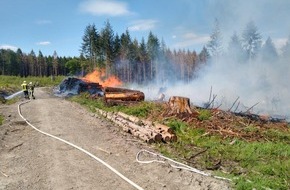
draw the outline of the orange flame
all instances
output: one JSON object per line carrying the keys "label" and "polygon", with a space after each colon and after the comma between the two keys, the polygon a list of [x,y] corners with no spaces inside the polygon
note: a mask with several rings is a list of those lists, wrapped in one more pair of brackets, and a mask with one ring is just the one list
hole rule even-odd
{"label": "orange flame", "polygon": [[106,78],[104,70],[94,70],[93,72],[88,74],[84,77],[81,79],[89,82],[98,83],[104,87],[110,86],[111,87],[115,87],[120,86],[122,85],[122,81],[117,77],[113,75],[107,78]]}

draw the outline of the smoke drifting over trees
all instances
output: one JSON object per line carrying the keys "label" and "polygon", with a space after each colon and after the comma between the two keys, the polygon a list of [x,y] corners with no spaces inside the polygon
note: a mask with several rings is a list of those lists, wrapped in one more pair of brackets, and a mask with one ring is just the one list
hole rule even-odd
{"label": "smoke drifting over trees", "polygon": [[[210,40],[207,46],[209,51],[210,57],[207,61],[195,74],[196,78],[188,83],[181,82],[177,83],[170,82],[165,85],[167,88],[166,94],[167,98],[173,95],[185,96],[190,98],[195,105],[203,106],[208,103],[211,88],[217,97],[211,107],[218,107],[226,110],[230,108],[235,100],[238,98],[239,104],[236,109],[236,112],[241,112],[250,111],[257,114],[278,115],[284,117],[289,117],[290,104],[289,101],[290,95],[289,91],[290,87],[289,80],[290,73],[289,54],[289,38],[283,49],[282,54],[278,54],[270,36],[263,42],[262,36],[254,22],[250,21],[240,33],[234,32],[229,43],[227,48],[222,47],[221,34],[218,27],[215,27]],[[155,98],[158,90],[158,85],[154,94]],[[254,105],[253,109],[248,109]]]}
{"label": "smoke drifting over trees", "polygon": [[[140,41],[132,38],[128,30],[120,35],[114,32],[113,28],[107,20],[102,29],[97,29],[93,23],[86,26],[80,47],[80,57],[58,57],[55,51],[53,56],[44,57],[40,50],[37,56],[33,50],[28,54],[23,53],[19,48],[16,53],[11,50],[0,49],[0,74],[5,75],[36,76],[63,75],[77,73],[81,75],[91,72],[95,69],[105,69],[107,77],[114,74],[126,84],[137,84],[146,94],[147,99],[157,98],[159,88],[167,89],[165,93],[167,98],[173,95],[188,96],[195,105],[202,105],[208,101],[211,87],[217,97],[212,107],[229,108],[239,96],[240,105],[237,111],[244,111],[256,104],[251,112],[287,115],[290,108],[288,101],[289,97],[289,76],[290,43],[289,39],[280,51],[276,48],[270,35],[265,40],[254,21],[250,21],[244,25],[244,29],[234,31],[229,35],[222,30],[223,23],[216,19],[209,41],[199,53],[193,50],[173,49],[168,48],[164,40],[160,40],[153,32],[149,32],[148,36]],[[229,39],[227,44],[225,39]]]}

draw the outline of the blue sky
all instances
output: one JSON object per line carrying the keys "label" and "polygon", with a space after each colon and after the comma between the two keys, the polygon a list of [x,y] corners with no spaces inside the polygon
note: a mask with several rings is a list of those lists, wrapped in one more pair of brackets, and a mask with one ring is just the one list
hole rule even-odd
{"label": "blue sky", "polygon": [[128,28],[132,37],[139,40],[143,37],[146,39],[150,30],[161,39],[163,38],[167,46],[171,48],[196,50],[198,53],[204,45],[208,42],[213,26],[215,18],[219,20],[225,48],[229,38],[235,31],[240,35],[246,24],[251,20],[255,22],[264,40],[269,36],[273,39],[277,48],[281,47],[287,40],[290,33],[290,0],[0,0],[0,48],[9,48],[13,49],[20,48],[23,52],[28,53],[32,50],[37,54],[39,50],[45,55],[52,55],[55,50],[59,56],[79,56],[79,51],[85,28],[88,24],[95,24],[98,30],[104,28],[104,22],[108,19],[116,33],[121,34]]}

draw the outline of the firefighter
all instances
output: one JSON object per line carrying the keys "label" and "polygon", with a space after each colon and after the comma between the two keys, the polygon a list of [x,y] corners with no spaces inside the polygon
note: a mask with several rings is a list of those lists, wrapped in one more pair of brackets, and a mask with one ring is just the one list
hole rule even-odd
{"label": "firefighter", "polygon": [[21,84],[24,95],[25,98],[29,98],[28,95],[28,86],[26,82],[27,81],[23,81],[22,86]]}
{"label": "firefighter", "polygon": [[35,99],[34,92],[34,88],[35,86],[31,81],[28,86],[28,88],[29,98],[32,99],[32,98]]}

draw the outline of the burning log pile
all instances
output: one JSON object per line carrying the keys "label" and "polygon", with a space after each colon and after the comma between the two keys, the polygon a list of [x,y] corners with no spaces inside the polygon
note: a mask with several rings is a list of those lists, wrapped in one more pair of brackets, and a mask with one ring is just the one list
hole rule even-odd
{"label": "burning log pile", "polygon": [[87,82],[83,80],[73,77],[68,77],[61,82],[59,86],[59,90],[58,92],[59,94],[70,95],[74,95],[78,94],[82,92],[88,92],[91,94],[96,94],[100,96],[104,95],[103,94],[102,87],[99,83]]}
{"label": "burning log pile", "polygon": [[144,120],[142,120],[136,117],[128,115],[124,113],[120,112],[115,113],[113,112],[107,112],[100,109],[96,108],[96,111],[101,115],[107,118],[122,127],[123,131],[130,133],[130,134],[143,140],[148,143],[161,142],[169,142],[176,141],[177,139],[176,134],[175,136],[174,131],[167,126],[158,123],[154,123],[150,121]]}
{"label": "burning log pile", "polygon": [[115,104],[126,104],[134,102],[144,101],[145,97],[144,93],[140,91],[127,89],[123,88],[109,87],[104,87],[98,83],[91,82],[85,79],[81,79],[73,77],[70,77],[65,79],[60,83],[59,88],[55,95],[60,94],[64,96],[68,96],[75,95],[79,94],[83,92],[88,92],[91,96],[93,98],[99,97],[103,97],[106,103]]}

